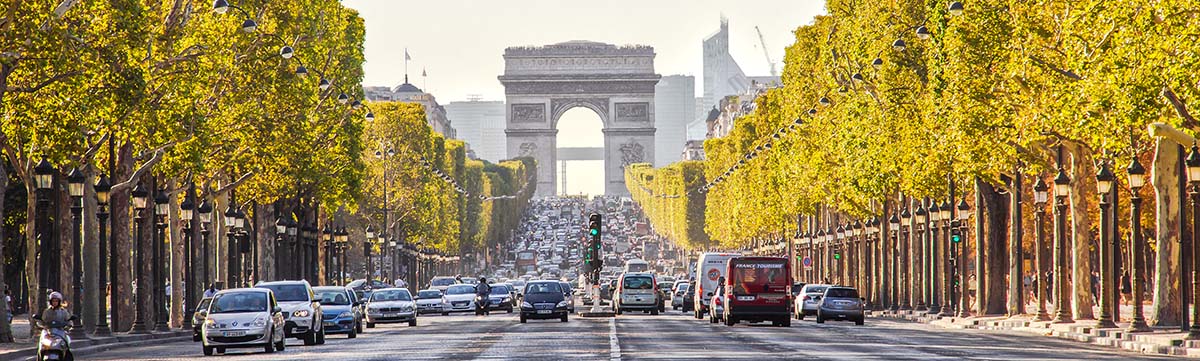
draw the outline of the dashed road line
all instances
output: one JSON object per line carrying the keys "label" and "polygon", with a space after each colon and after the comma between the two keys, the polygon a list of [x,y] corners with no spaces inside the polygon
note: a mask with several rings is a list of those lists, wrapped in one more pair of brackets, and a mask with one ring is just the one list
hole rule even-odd
{"label": "dashed road line", "polygon": [[609,335],[610,349],[610,361],[621,361],[621,350],[616,330],[616,318],[612,318],[609,323],[610,329]]}

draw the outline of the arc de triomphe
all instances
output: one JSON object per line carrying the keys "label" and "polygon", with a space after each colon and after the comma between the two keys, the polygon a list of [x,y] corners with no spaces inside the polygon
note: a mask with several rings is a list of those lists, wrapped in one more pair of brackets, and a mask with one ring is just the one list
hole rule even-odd
{"label": "arc de triomphe", "polygon": [[577,107],[585,107],[597,113],[603,122],[605,178],[605,192],[609,195],[629,195],[624,183],[623,166],[634,163],[653,162],[654,148],[654,89],[661,76],[655,73],[653,63],[655,55],[653,48],[648,46],[622,46],[586,41],[570,41],[562,43],[536,47],[509,47],[504,52],[505,72],[499,78],[506,91],[506,121],[507,153],[508,157],[531,156],[537,160],[537,195],[557,194],[555,178],[558,157],[556,139],[558,118],[568,110]]}

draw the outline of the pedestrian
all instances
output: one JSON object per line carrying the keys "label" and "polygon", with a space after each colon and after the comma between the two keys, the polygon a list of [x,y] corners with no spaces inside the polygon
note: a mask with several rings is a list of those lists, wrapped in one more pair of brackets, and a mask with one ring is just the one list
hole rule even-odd
{"label": "pedestrian", "polygon": [[1126,303],[1131,301],[1132,290],[1131,287],[1131,278],[1128,270],[1125,270],[1122,275],[1121,280],[1121,291],[1122,303]]}
{"label": "pedestrian", "polygon": [[5,298],[6,312],[6,316],[10,324],[12,320],[14,311],[11,297],[10,290],[6,287],[4,291]]}
{"label": "pedestrian", "polygon": [[1093,304],[1094,303],[1098,302],[1098,297],[1099,277],[1098,272],[1092,271],[1090,278],[1090,289],[1093,300]]}
{"label": "pedestrian", "polygon": [[215,284],[210,283],[208,287],[205,291],[204,294],[204,298],[210,298],[214,296],[217,291]]}

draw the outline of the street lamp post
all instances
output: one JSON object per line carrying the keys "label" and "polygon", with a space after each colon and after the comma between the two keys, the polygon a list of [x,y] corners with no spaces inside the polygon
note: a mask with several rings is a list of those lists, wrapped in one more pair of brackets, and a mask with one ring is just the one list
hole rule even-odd
{"label": "street lamp post", "polygon": [[941,213],[936,201],[930,201],[928,213],[929,220],[929,227],[927,233],[927,245],[929,256],[927,263],[928,267],[928,279],[927,286],[929,301],[929,314],[939,314],[941,311],[940,298],[941,300],[941,276],[938,270],[939,263],[941,262],[939,253],[940,245],[941,231],[940,227]]}
{"label": "street lamp post", "polygon": [[274,253],[276,271],[276,279],[283,279],[283,273],[281,268],[285,264],[284,260],[287,259],[282,254],[284,243],[283,238],[286,234],[287,228],[285,219],[282,217],[278,217],[274,225],[275,232],[275,236],[274,238],[276,250]]}
{"label": "street lamp post", "polygon": [[[73,314],[78,315],[82,314],[83,273],[82,250],[82,217],[84,186],[85,178],[77,168],[73,168],[68,175],[68,189],[71,200],[71,211],[73,219],[72,233],[73,239],[73,257],[72,264],[74,289],[72,294]],[[87,338],[86,333],[80,318],[73,318],[72,323],[71,337],[80,339]]]}
{"label": "street lamp post", "polygon": [[368,226],[366,230],[364,244],[364,253],[366,261],[366,274],[365,278],[367,286],[371,285],[371,283],[373,272],[373,267],[371,257],[372,246],[375,238],[375,231],[372,226]]}
{"label": "street lamp post", "polygon": [[[297,238],[298,230],[298,224],[294,219],[294,215],[289,215],[286,220],[286,231],[287,235],[286,239],[288,244],[289,259],[295,259],[298,254],[299,256],[299,239]],[[288,269],[287,277],[292,278],[298,278],[299,271],[301,266],[295,262]]]}
{"label": "street lamp post", "polygon": [[888,272],[891,274],[887,276],[891,281],[891,286],[890,291],[892,302],[889,309],[894,312],[899,310],[902,302],[900,289],[904,287],[901,280],[900,274],[902,271],[902,266],[900,261],[902,258],[901,252],[903,249],[900,245],[900,218],[894,212],[888,220],[888,227],[890,236],[892,237],[890,246],[891,257],[887,257],[892,260],[889,264]]}
{"label": "street lamp post", "polygon": [[1131,289],[1133,302],[1132,319],[1126,332],[1146,332],[1151,331],[1145,320],[1142,306],[1144,289],[1143,270],[1144,266],[1143,243],[1140,218],[1142,198],[1140,196],[1140,190],[1144,185],[1145,170],[1135,155],[1127,168],[1128,178],[1131,193],[1130,246],[1132,257],[1130,264]]}
{"label": "street lamp post", "polygon": [[[112,187],[106,175],[101,174],[94,188],[98,203],[97,214],[99,230],[98,255],[98,267],[97,271],[98,285],[96,294],[97,300],[97,321],[94,336],[107,337],[113,335],[107,319],[107,311],[109,302],[105,290],[109,289],[107,293],[111,295],[111,304],[116,305],[118,300],[117,287],[108,287],[108,272],[112,272],[112,279],[116,280],[116,267],[108,268],[105,254],[107,238],[109,193]],[[117,249],[115,242],[112,241],[107,259],[116,260]],[[113,319],[117,320],[117,308],[113,307],[112,311]]]}
{"label": "street lamp post", "polygon": [[959,293],[958,310],[958,317],[970,317],[969,297],[967,288],[968,278],[966,267],[967,261],[967,251],[966,243],[968,230],[967,223],[971,216],[971,209],[964,196],[960,201],[957,207],[957,214],[959,229],[960,239],[957,246],[958,251],[956,257],[957,257],[958,283],[957,289]]}
{"label": "street lamp post", "polygon": [[237,263],[237,259],[236,220],[237,212],[234,206],[235,202],[231,199],[223,215],[226,232],[227,241],[226,252],[226,287],[231,288],[239,287],[237,283],[238,278],[236,273],[235,266]]}
{"label": "street lamp post", "polygon": [[1070,179],[1060,166],[1054,181],[1055,203],[1055,221],[1054,230],[1055,234],[1054,251],[1054,257],[1055,263],[1053,272],[1055,279],[1055,301],[1056,313],[1053,323],[1070,323],[1074,322],[1072,313],[1068,305],[1069,301],[1067,290],[1066,265],[1067,261],[1067,234],[1066,215],[1067,207],[1066,200],[1070,193]]}
{"label": "street lamp post", "polygon": [[1053,281],[1046,278],[1046,274],[1043,267],[1047,256],[1045,253],[1045,233],[1044,229],[1045,207],[1048,200],[1048,192],[1049,188],[1040,175],[1033,187],[1034,192],[1035,214],[1035,245],[1036,249],[1035,282],[1036,292],[1038,305],[1035,320],[1040,321],[1045,321],[1050,319],[1046,309],[1047,299],[1047,286]]}
{"label": "street lamp post", "polygon": [[139,182],[131,192],[134,208],[135,239],[134,246],[134,273],[136,281],[134,290],[135,302],[134,319],[130,333],[133,334],[144,334],[149,332],[145,323],[143,315],[143,302],[139,301],[138,293],[144,295],[148,292],[152,292],[144,277],[142,277],[140,270],[144,262],[142,248],[144,247],[142,218],[144,210],[145,212],[148,193],[141,183]]}
{"label": "street lamp post", "polygon": [[156,189],[154,198],[157,232],[153,238],[154,242],[152,261],[153,285],[153,291],[152,304],[154,308],[155,320],[154,331],[159,332],[168,332],[167,314],[164,267],[163,263],[165,259],[164,251],[166,239],[165,231],[167,224],[167,217],[169,210],[169,200],[164,189]]}
{"label": "street lamp post", "polygon": [[1100,269],[1099,278],[1106,281],[1099,282],[1099,305],[1100,311],[1098,321],[1098,328],[1115,328],[1116,326],[1113,320],[1112,304],[1114,300],[1110,288],[1114,286],[1108,282],[1114,269],[1109,234],[1111,220],[1109,211],[1110,205],[1109,195],[1115,178],[1107,163],[1103,163],[1096,176],[1100,210],[1100,225],[1098,251],[1099,265]]}
{"label": "street lamp post", "polygon": [[199,289],[196,286],[194,272],[192,265],[194,258],[194,250],[192,244],[192,224],[195,209],[194,196],[194,186],[190,184],[186,195],[180,206],[180,213],[183,235],[184,256],[182,270],[184,273],[184,286],[182,290],[184,293],[184,308],[183,329],[191,329],[193,325],[191,314],[194,312],[188,308],[195,306],[195,290]]}
{"label": "street lamp post", "polygon": [[37,208],[36,217],[37,237],[41,259],[38,271],[40,292],[35,296],[39,299],[38,305],[46,305],[46,296],[50,290],[56,291],[60,290],[59,284],[60,254],[54,235],[54,226],[47,224],[49,219],[48,213],[50,206],[49,194],[53,186],[55,169],[46,159],[42,159],[34,168],[36,187],[36,198]]}
{"label": "street lamp post", "polygon": [[913,291],[916,287],[913,283],[913,273],[912,262],[913,262],[910,231],[911,230],[912,214],[909,210],[909,206],[906,206],[900,213],[901,220],[898,233],[900,257],[899,273],[900,279],[900,284],[904,287],[900,287],[900,309],[905,311],[913,309]]}
{"label": "street lamp post", "polygon": [[210,232],[211,219],[213,208],[206,198],[200,204],[195,211],[199,212],[201,240],[201,253],[202,273],[201,277],[202,281],[201,287],[208,287],[210,283],[210,276],[209,257],[210,257],[208,236]]}
{"label": "street lamp post", "polygon": [[[1200,150],[1194,143],[1185,161],[1189,186],[1188,192],[1192,208],[1192,228],[1191,237],[1192,263],[1200,259]],[[1191,322],[1187,339],[1200,339],[1200,272],[1194,272],[1192,282],[1193,304]],[[1200,270],[1200,267],[1192,267],[1196,270]]]}
{"label": "street lamp post", "polygon": [[952,228],[954,227],[953,207],[949,201],[944,201],[939,209],[940,217],[943,223],[943,232],[942,241],[943,245],[939,248],[944,253],[942,256],[942,264],[945,269],[943,273],[944,277],[942,280],[943,306],[942,310],[940,314],[944,316],[953,316],[955,313],[955,288],[953,285],[956,278],[957,262],[954,262],[955,248],[951,239]]}
{"label": "street lamp post", "polygon": [[246,255],[251,251],[252,247],[244,226],[245,220],[245,212],[239,208],[236,212],[234,220],[234,229],[235,233],[234,237],[237,238],[236,258],[240,260],[237,272],[237,279],[243,283],[243,286],[248,287],[251,285],[250,274],[247,262],[250,258]]}
{"label": "street lamp post", "polygon": [[339,263],[340,269],[340,273],[338,277],[342,284],[345,284],[345,277],[347,270],[346,264],[347,254],[346,254],[349,247],[348,237],[349,233],[343,225],[338,232],[338,238],[337,242],[339,246],[341,259]]}

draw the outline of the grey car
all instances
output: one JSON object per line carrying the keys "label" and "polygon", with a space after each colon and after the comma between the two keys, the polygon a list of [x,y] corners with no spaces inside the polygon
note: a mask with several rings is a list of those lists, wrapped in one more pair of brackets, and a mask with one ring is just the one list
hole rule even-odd
{"label": "grey car", "polygon": [[796,296],[793,309],[797,320],[802,320],[807,316],[816,316],[821,299],[825,291],[830,286],[825,284],[808,284],[803,287]]}
{"label": "grey car", "polygon": [[855,288],[842,286],[833,286],[827,288],[822,296],[816,317],[817,323],[823,323],[827,320],[841,320],[854,321],[856,325],[863,325],[864,321],[864,300],[860,297],[858,292]]}

